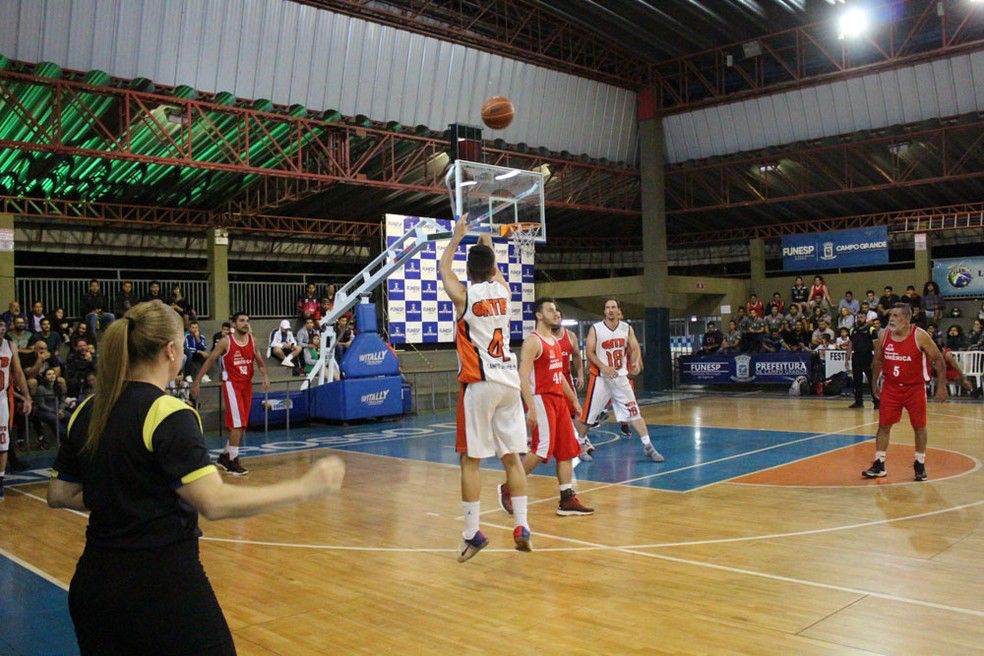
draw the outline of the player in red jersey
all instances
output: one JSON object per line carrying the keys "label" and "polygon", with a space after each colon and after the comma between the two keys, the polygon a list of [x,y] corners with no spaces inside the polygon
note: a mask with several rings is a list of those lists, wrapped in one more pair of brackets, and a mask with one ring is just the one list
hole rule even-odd
{"label": "player in red jersey", "polygon": [[[568,382],[576,392],[583,390],[585,382],[583,362],[578,337],[571,331],[560,323],[551,330],[551,334],[557,339],[561,347],[563,364],[563,373]],[[584,461],[591,461],[594,448],[587,436],[577,434],[575,429],[576,436],[581,448],[579,458]],[[571,413],[572,418],[576,420],[581,411],[574,409],[574,405],[568,402],[568,407]],[[561,323],[563,318],[562,313],[558,308],[557,313]]]}
{"label": "player in red jersey", "polygon": [[[533,435],[531,450],[524,455],[522,462],[527,476],[540,464],[555,458],[560,492],[560,499],[556,514],[560,516],[591,515],[594,510],[585,506],[578,500],[573,484],[573,461],[580,451],[570,411],[571,406],[579,414],[580,408],[575,392],[564,374],[564,354],[559,341],[553,335],[553,331],[560,326],[560,316],[553,299],[538,299],[533,306],[537,324],[533,331],[524,341],[521,352],[519,371],[522,398],[527,409],[527,423]],[[505,512],[513,514],[508,482],[499,485],[499,503]]]}
{"label": "player in red jersey", "polygon": [[[889,325],[876,344],[872,375],[876,383],[875,391],[879,398],[879,426],[876,438],[876,457],[871,467],[863,472],[865,478],[885,477],[885,462],[891,427],[900,421],[903,407],[908,411],[910,423],[915,431],[915,453],[914,472],[916,481],[926,480],[925,455],[927,440],[927,410],[926,383],[930,380],[927,359],[931,362],[939,381],[945,381],[945,364],[942,354],[927,332],[911,324],[911,307],[906,303],[896,303],[890,311]],[[946,384],[937,384],[936,400],[941,403],[947,400]]]}
{"label": "player in red jersey", "polygon": [[261,373],[264,392],[269,390],[270,382],[264,360],[256,348],[250,329],[249,316],[241,311],[232,316],[232,332],[218,341],[194,380],[191,391],[193,399],[199,397],[201,378],[219,358],[222,362],[222,392],[225,409],[225,425],[229,432],[229,439],[216,464],[223,470],[232,475],[241,476],[249,473],[241,464],[239,458],[239,450],[249,419],[252,394],[252,381],[254,373],[254,363]]}

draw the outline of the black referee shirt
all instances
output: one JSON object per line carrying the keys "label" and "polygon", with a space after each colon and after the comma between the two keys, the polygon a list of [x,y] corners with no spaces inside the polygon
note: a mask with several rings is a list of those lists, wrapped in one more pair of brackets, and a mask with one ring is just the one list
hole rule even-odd
{"label": "black referee shirt", "polygon": [[84,502],[91,512],[87,529],[87,545],[105,548],[128,550],[157,548],[200,536],[197,511],[175,493],[179,487],[216,472],[206,448],[200,418],[195,410],[150,383],[129,382],[112,410],[96,453],[83,452],[92,407],[91,398],[79,406],[70,419],[66,439],[58,451],[51,477],[82,485]]}

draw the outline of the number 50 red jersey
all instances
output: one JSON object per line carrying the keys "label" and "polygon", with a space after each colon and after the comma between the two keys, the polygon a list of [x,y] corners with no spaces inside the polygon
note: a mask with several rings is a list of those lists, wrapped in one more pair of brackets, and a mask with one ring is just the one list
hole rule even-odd
{"label": "number 50 red jersey", "polygon": [[456,347],[459,363],[458,381],[465,384],[483,381],[492,381],[519,389],[520,385],[516,358],[509,348],[510,322],[510,290],[499,282],[492,280],[482,283],[471,283],[467,288],[465,309],[457,323]]}
{"label": "number 50 red jersey", "polygon": [[229,350],[221,357],[222,371],[222,380],[231,382],[236,385],[250,386],[252,381],[255,355],[255,347],[252,334],[248,335],[247,345],[240,345],[236,341],[233,333],[227,337],[229,341]]}

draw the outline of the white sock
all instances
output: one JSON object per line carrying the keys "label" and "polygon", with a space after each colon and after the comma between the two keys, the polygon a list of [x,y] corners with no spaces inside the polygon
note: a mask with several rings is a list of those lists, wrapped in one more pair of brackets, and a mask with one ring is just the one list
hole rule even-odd
{"label": "white sock", "polygon": [[228,453],[230,460],[235,460],[239,455],[239,450],[240,450],[238,446],[232,446],[227,444],[226,448],[226,452]]}
{"label": "white sock", "polygon": [[561,484],[560,483],[559,488],[561,492],[568,490],[573,489],[573,483],[569,483],[567,484]]}
{"label": "white sock", "polygon": [[462,501],[462,507],[465,525],[462,535],[467,540],[473,538],[479,529],[480,511],[480,502],[466,502]]}
{"label": "white sock", "polygon": [[915,454],[915,458],[916,462],[918,462],[922,464],[925,464],[925,452],[919,453],[921,452],[916,452]]}
{"label": "white sock", "polygon": [[514,516],[514,526],[522,526],[528,528],[527,513],[527,496],[523,496],[521,497],[512,497],[513,510]]}
{"label": "white sock", "polygon": [[886,451],[876,451],[876,459],[884,463],[886,460]]}
{"label": "white sock", "polygon": [[644,447],[652,445],[651,444],[651,440],[649,434],[645,434],[640,436],[640,439]]}

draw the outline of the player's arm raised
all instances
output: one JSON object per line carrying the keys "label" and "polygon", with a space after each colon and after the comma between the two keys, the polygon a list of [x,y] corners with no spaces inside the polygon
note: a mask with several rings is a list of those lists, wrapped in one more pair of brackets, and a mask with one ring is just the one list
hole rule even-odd
{"label": "player's arm raised", "polygon": [[631,365],[629,372],[630,375],[635,376],[639,374],[642,368],[641,347],[634,333],[634,330],[630,324],[628,331],[628,343]]}
{"label": "player's arm raised", "polygon": [[937,380],[935,398],[937,402],[943,403],[947,401],[948,395],[946,380],[946,367],[945,360],[942,353],[936,344],[927,332],[920,328],[915,328],[916,332],[916,342],[919,347],[925,354],[936,372]]}
{"label": "player's arm raised", "polygon": [[443,253],[439,265],[439,271],[445,292],[452,301],[455,307],[457,315],[460,316],[464,309],[467,301],[467,294],[465,286],[459,281],[453,270],[453,260],[458,247],[467,231],[468,225],[466,213],[455,223],[452,236]]}
{"label": "player's arm raised", "polygon": [[493,252],[493,280],[500,283],[508,289],[508,284],[500,269],[499,269],[494,257],[495,253],[495,248],[490,235],[491,234],[485,233],[479,236],[478,243],[488,246]]}
{"label": "player's arm raised", "polygon": [[588,360],[592,364],[597,368],[603,377],[615,377],[615,370],[604,363],[597,357],[596,350],[596,344],[597,340],[594,326],[591,326],[587,335],[585,348]]}
{"label": "player's arm raised", "polygon": [[526,337],[521,348],[519,370],[521,396],[527,409],[527,424],[532,431],[537,425],[537,421],[531,382],[531,378],[534,367],[534,361],[541,355],[542,347],[539,339],[532,334]]}
{"label": "player's arm raised", "polygon": [[200,393],[200,386],[203,376],[210,370],[214,363],[228,351],[230,337],[226,336],[217,341],[215,347],[210,353],[208,357],[197,373],[192,383],[190,392],[192,397],[197,399]]}
{"label": "player's arm raised", "polygon": [[578,391],[584,388],[584,376],[582,356],[580,350],[579,341],[572,331],[567,330],[568,337],[572,347],[572,367],[574,374],[574,383]]}

